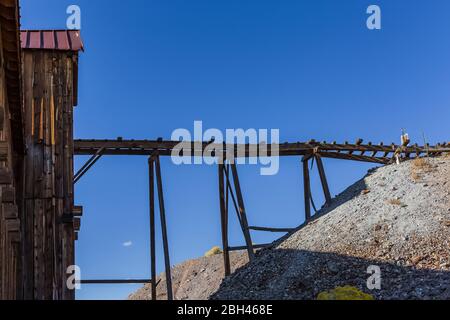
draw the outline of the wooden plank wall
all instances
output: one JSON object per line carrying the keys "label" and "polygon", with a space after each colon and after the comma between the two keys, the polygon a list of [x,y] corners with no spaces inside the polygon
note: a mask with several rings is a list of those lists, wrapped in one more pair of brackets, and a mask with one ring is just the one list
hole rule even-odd
{"label": "wooden plank wall", "polygon": [[24,50],[22,58],[23,68],[25,111],[25,134],[27,153],[25,160],[25,207],[22,224],[24,247],[24,299],[74,299],[74,291],[67,289],[66,282],[67,277],[66,273],[67,267],[74,264],[74,234],[72,210],[74,197],[73,192],[73,99],[74,91],[73,74],[77,57],[76,53],[46,50]]}
{"label": "wooden plank wall", "polygon": [[21,276],[20,268],[21,264],[20,247],[21,240],[19,215],[20,209],[20,204],[16,198],[16,189],[21,190],[20,186],[17,186],[21,175],[16,169],[21,169],[16,166],[18,156],[14,153],[12,143],[11,119],[7,95],[7,89],[5,69],[5,60],[1,36],[1,24],[0,27],[0,299],[15,299],[21,297]]}

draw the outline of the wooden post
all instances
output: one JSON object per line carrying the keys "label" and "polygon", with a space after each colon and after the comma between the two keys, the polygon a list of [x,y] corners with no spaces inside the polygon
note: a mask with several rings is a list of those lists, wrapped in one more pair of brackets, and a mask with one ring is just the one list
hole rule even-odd
{"label": "wooden post", "polygon": [[302,161],[303,163],[303,170],[304,190],[304,195],[305,215],[305,222],[310,220],[311,216],[311,210],[310,197],[311,199],[310,182],[309,170],[308,165],[309,159],[305,156]]}
{"label": "wooden post", "polygon": [[149,175],[149,193],[150,215],[150,245],[151,267],[151,286],[152,300],[156,300],[156,248],[155,237],[156,239],[155,232],[155,210],[154,187],[154,165],[153,160],[151,157],[148,159]]}
{"label": "wooden post", "polygon": [[173,300],[173,296],[171,276],[171,269],[169,253],[168,240],[166,222],[165,210],[163,192],[160,163],[160,159],[158,155],[156,158],[156,171],[158,194],[159,204],[161,225],[162,231],[163,244],[165,263],[166,282],[167,288],[167,296],[168,300]]}
{"label": "wooden post", "polygon": [[223,250],[224,264],[225,276],[229,276],[231,272],[230,263],[229,253],[228,238],[228,216],[225,202],[224,171],[224,165],[219,163],[218,167],[219,181],[219,192],[220,202],[221,224],[222,242]]}
{"label": "wooden post", "polygon": [[246,244],[249,258],[251,261],[254,257],[254,253],[253,246],[250,233],[249,231],[245,208],[242,194],[240,186],[238,174],[236,164],[232,162],[231,167],[235,189],[239,207],[239,211],[242,230],[243,231]]}
{"label": "wooden post", "polygon": [[74,183],[77,183],[86,172],[102,157],[102,153],[104,149],[103,147],[102,147],[80,168],[74,176]]}
{"label": "wooden post", "polygon": [[229,176],[230,168],[229,170],[230,165],[228,163],[225,167],[224,165],[224,171],[226,179],[225,178],[226,183],[225,188],[225,209],[227,220],[228,222],[229,210],[229,203],[230,191],[231,189]]}
{"label": "wooden post", "polygon": [[223,167],[223,171],[222,171],[226,178],[225,191],[226,198],[225,199],[225,211],[224,220],[226,228],[226,242],[227,246],[226,251],[227,261],[227,265],[228,273],[232,272],[231,271],[230,262],[230,253],[228,239],[228,232],[229,212],[229,201],[231,186],[230,187],[229,172],[229,164],[227,165],[228,170],[225,170],[225,164]]}
{"label": "wooden post", "polygon": [[316,154],[315,156],[317,163],[318,170],[321,182],[327,205],[331,203],[332,198],[330,193],[328,184],[324,168],[322,160],[320,156],[321,155]]}

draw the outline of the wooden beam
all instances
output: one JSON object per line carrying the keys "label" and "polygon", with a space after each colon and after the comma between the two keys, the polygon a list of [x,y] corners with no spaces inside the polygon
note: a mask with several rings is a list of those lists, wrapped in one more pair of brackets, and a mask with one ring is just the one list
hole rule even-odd
{"label": "wooden beam", "polygon": [[93,279],[91,280],[80,280],[76,281],[77,283],[84,284],[143,284],[152,283],[152,279],[122,279],[124,280],[118,279]]}
{"label": "wooden beam", "polygon": [[[254,156],[248,150],[258,150],[258,155],[263,149],[267,149],[268,154],[270,155],[273,147],[277,147],[280,156],[301,156],[312,153],[315,150],[322,152],[346,153],[346,155],[351,155],[351,153],[358,151],[362,153],[371,152],[384,152],[384,159],[390,153],[392,153],[401,146],[378,145],[362,144],[361,140],[354,144],[345,143],[343,144],[338,144],[334,142],[330,144],[317,142],[311,139],[308,143],[302,142],[263,145],[251,145],[247,144],[229,145],[210,142],[185,142],[186,149],[189,149],[191,155],[202,153],[206,147],[213,148],[218,152],[226,152],[226,149],[234,149],[235,157],[245,157]],[[151,155],[157,150],[160,156],[170,156],[175,148],[181,143],[177,141],[151,140],[127,140],[119,139],[117,140],[75,140],[75,155],[93,155],[97,153],[100,148],[104,147],[103,155]],[[437,154],[441,152],[450,152],[449,146],[439,147],[434,147],[429,147],[429,154]],[[364,161],[371,158],[369,155],[361,158],[343,158],[341,159]],[[415,152],[415,149],[411,147],[405,147],[402,152]],[[238,149],[246,150],[242,155],[237,153]],[[425,151],[425,146],[420,148]]]}
{"label": "wooden beam", "polygon": [[75,231],[80,231],[81,225],[81,219],[79,218],[74,218],[73,221],[73,227]]}
{"label": "wooden beam", "polygon": [[248,224],[244,202],[242,193],[239,180],[236,164],[232,162],[231,169],[235,188],[236,194],[237,199],[239,207],[239,211],[241,219],[240,219],[242,231],[243,231],[248,253],[249,258],[250,262],[254,257],[254,253],[253,246],[250,233],[248,228]]}
{"label": "wooden beam", "polygon": [[100,148],[100,149],[96,151],[94,155],[80,168],[74,176],[74,183],[77,183],[92,166],[102,157],[102,153],[104,149],[105,148]]}
{"label": "wooden beam", "polygon": [[278,233],[290,232],[296,229],[294,228],[279,228],[263,227],[253,226],[249,226],[248,229],[256,231],[262,231]]}
{"label": "wooden beam", "polygon": [[151,277],[151,288],[152,300],[156,300],[157,296],[156,287],[156,243],[155,220],[155,209],[154,186],[155,182],[154,175],[154,163],[151,157],[148,159],[149,181],[149,205],[150,213],[149,211],[150,229],[150,261],[151,269],[150,267]]}
{"label": "wooden beam", "polygon": [[[367,150],[361,150],[360,155],[363,156]],[[372,142],[368,142],[367,145],[367,146],[371,147],[373,145]],[[374,154],[373,156],[375,156]]]}
{"label": "wooden beam", "polygon": [[323,158],[330,158],[348,160],[358,161],[362,162],[366,162],[382,164],[388,164],[391,162],[391,158],[383,157],[374,157],[359,155],[352,154],[348,154],[336,152],[329,152],[319,151],[318,154]]}
{"label": "wooden beam", "polygon": [[[229,247],[229,251],[239,251],[246,250],[247,248],[247,246],[232,246],[234,247]],[[260,249],[268,247],[272,245],[272,243],[269,243],[265,244],[254,244],[253,247],[255,249]]]}
{"label": "wooden beam", "polygon": [[82,217],[83,213],[83,207],[81,206],[73,206],[72,209],[72,215],[75,217]]}
{"label": "wooden beam", "polygon": [[311,197],[310,182],[309,169],[308,164],[309,160],[305,159],[304,158],[302,162],[303,166],[303,177],[304,197],[305,217],[305,221],[309,221],[311,217],[311,205],[310,201]]}
{"label": "wooden beam", "polygon": [[230,194],[232,201],[233,205],[235,209],[236,214],[240,224],[241,224],[240,218],[239,207],[237,203],[237,201],[233,191],[231,187],[231,183],[229,175],[229,170],[230,172],[229,166],[231,165],[227,164],[228,168],[227,169],[225,165],[224,168],[226,180],[226,189],[225,187],[226,193],[226,211],[228,216],[228,197]]}
{"label": "wooden beam", "polygon": [[220,213],[221,219],[221,228],[222,242],[224,263],[224,267],[225,277],[231,274],[229,251],[228,240],[228,217],[225,200],[224,171],[224,167],[223,163],[218,165],[219,189]]}
{"label": "wooden beam", "polygon": [[319,174],[324,194],[326,202],[326,204],[330,204],[332,200],[327,180],[322,160],[320,155],[316,153],[315,157],[317,164]]}
{"label": "wooden beam", "polygon": [[[355,143],[355,146],[360,146],[362,144],[363,140],[364,139],[359,138]],[[356,150],[351,150],[347,153],[351,154]]]}
{"label": "wooden beam", "polygon": [[162,180],[161,174],[160,159],[158,155],[155,162],[156,166],[156,176],[158,192],[159,205],[161,225],[162,230],[163,246],[165,262],[166,283],[167,289],[167,296],[168,300],[173,300],[172,282],[171,275],[171,269],[169,251],[168,239],[166,222],[165,207],[164,202]]}

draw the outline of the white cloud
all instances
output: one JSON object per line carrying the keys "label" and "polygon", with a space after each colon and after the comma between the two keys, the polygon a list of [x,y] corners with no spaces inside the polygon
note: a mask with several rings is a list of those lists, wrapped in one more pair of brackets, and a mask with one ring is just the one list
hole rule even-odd
{"label": "white cloud", "polygon": [[133,245],[133,242],[131,241],[126,241],[125,243],[124,241],[122,245],[125,247],[129,247]]}

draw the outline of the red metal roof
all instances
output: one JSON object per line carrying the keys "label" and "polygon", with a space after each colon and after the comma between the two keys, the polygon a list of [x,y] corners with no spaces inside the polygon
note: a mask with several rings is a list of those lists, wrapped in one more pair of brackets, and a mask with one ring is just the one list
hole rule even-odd
{"label": "red metal roof", "polygon": [[80,32],[79,30],[22,30],[21,33],[21,45],[22,49],[42,49],[51,50],[74,51],[84,51],[83,43],[81,39]]}

